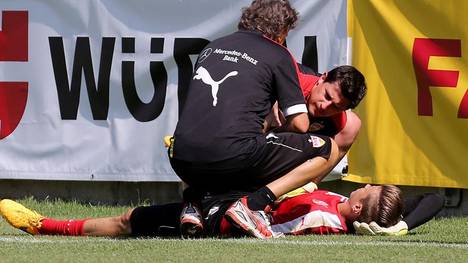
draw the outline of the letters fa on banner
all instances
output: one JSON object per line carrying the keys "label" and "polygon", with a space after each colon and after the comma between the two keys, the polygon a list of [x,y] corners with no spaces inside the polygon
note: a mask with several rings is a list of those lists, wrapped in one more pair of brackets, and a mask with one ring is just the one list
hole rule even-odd
{"label": "letters fa on banner", "polygon": [[[432,97],[429,87],[432,86],[456,88],[459,77],[459,71],[449,70],[432,70],[428,68],[429,64],[429,60],[431,56],[453,57],[461,57],[461,40],[457,39],[443,39],[421,38],[415,38],[413,45],[413,65],[416,76],[418,88],[418,115],[425,116],[433,116]],[[468,118],[468,88],[462,99],[458,109],[458,118]]]}

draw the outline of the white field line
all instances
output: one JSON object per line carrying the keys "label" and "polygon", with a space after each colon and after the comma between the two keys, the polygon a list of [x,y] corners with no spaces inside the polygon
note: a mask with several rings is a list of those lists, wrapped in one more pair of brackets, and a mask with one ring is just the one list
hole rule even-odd
{"label": "white field line", "polygon": [[234,243],[245,244],[254,243],[256,244],[263,243],[267,245],[286,245],[309,246],[351,246],[374,247],[384,246],[405,247],[418,247],[425,248],[429,247],[438,248],[445,248],[468,249],[468,243],[446,243],[432,242],[410,241],[354,241],[328,241],[286,240],[277,239],[273,240],[247,239],[200,239],[188,240],[166,239],[153,238],[151,239],[123,239],[101,238],[88,238],[52,239],[28,237],[0,237],[0,243],[4,242],[7,243],[11,242],[18,243],[56,243],[60,244],[75,243],[80,243],[86,240],[86,242],[123,242],[127,241],[136,242],[172,242],[176,241],[185,242],[216,243],[222,242],[225,243]]}

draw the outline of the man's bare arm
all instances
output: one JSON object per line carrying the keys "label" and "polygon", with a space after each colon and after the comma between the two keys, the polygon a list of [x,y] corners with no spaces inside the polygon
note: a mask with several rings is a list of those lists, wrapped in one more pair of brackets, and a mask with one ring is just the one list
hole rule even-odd
{"label": "man's bare arm", "polygon": [[273,130],[275,132],[290,132],[305,133],[308,131],[309,127],[309,120],[308,113],[296,113],[298,114],[293,114],[286,117],[286,123],[278,128]]}

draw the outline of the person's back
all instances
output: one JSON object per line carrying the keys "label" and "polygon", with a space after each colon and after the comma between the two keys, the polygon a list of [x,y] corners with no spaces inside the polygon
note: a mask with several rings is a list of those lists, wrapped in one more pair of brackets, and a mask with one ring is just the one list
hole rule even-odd
{"label": "person's back", "polygon": [[257,143],[265,138],[262,134],[263,120],[270,111],[273,103],[278,99],[282,109],[305,102],[297,95],[300,94],[298,79],[294,60],[285,48],[263,36],[260,32],[242,30],[225,37],[216,40],[209,44],[201,53],[196,65],[194,75],[191,81],[187,99],[182,111],[175,133],[173,158],[185,161],[207,163],[228,160],[234,158],[241,160],[246,159],[257,151]]}

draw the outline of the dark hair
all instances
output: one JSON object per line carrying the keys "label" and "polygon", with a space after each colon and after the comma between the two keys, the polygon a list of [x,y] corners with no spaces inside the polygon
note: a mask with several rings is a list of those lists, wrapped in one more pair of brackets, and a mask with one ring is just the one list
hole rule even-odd
{"label": "dark hair", "polygon": [[365,78],[362,73],[352,66],[339,66],[328,72],[326,77],[325,82],[333,82],[338,81],[340,86],[341,91],[344,97],[350,100],[349,108],[353,109],[359,104],[366,94],[367,89],[365,81]]}
{"label": "dark hair", "polygon": [[403,212],[404,207],[402,194],[401,190],[397,187],[393,185],[381,185],[382,189],[378,195],[369,195],[363,202],[363,207],[357,221],[361,222],[369,223],[372,221],[376,222],[379,226],[388,227],[396,224],[401,220],[401,216]]}
{"label": "dark hair", "polygon": [[273,40],[277,40],[280,35],[294,28],[298,19],[298,12],[290,6],[288,0],[254,0],[249,7],[242,8],[242,13],[240,21],[238,25],[238,29],[255,31],[259,31],[267,37]]}

